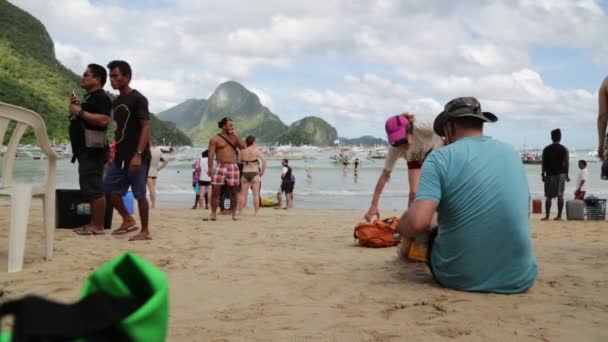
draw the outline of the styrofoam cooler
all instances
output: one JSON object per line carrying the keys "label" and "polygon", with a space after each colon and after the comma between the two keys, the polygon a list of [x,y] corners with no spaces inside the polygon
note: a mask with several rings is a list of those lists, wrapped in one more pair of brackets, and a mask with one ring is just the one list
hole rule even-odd
{"label": "styrofoam cooler", "polygon": [[581,200],[575,200],[568,200],[566,203],[566,216],[568,220],[584,220],[585,218],[585,202]]}

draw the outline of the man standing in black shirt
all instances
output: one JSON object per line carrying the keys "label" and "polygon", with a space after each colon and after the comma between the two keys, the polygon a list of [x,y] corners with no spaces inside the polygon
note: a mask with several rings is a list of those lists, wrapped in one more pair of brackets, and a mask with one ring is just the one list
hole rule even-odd
{"label": "man standing in black shirt", "polygon": [[74,230],[78,235],[96,235],[104,233],[104,216],[106,204],[102,183],[103,170],[108,156],[108,148],[105,135],[107,127],[111,121],[110,116],[112,102],[103,89],[107,76],[105,68],[96,64],[89,64],[81,79],[81,85],[87,92],[81,105],[77,96],[72,93],[70,109],[70,124],[69,131],[73,154],[72,162],[78,161],[79,182],[81,192],[89,201],[92,214],[91,224]]}
{"label": "man standing in black shirt", "polygon": [[132,76],[131,68],[126,61],[113,61],[108,64],[112,88],[118,90],[120,94],[114,101],[112,107],[113,118],[118,125],[115,132],[116,152],[114,160],[106,176],[104,184],[107,192],[112,193],[112,203],[122,217],[123,221],[120,227],[111,233],[115,235],[124,235],[137,229],[135,220],[126,209],[122,199],[130,187],[136,200],[137,200],[141,223],[141,231],[130,238],[130,241],[143,240],[150,240],[151,236],[148,228],[149,208],[146,196],[146,183],[150,161],[149,138],[149,124],[150,116],[147,99],[139,92],[129,86]]}
{"label": "man standing in black shirt", "polygon": [[551,202],[553,198],[558,197],[558,214],[555,220],[561,220],[562,213],[564,204],[564,200],[563,196],[565,187],[565,181],[569,182],[569,153],[566,147],[560,144],[561,138],[561,129],[556,129],[550,132],[553,143],[544,148],[542,156],[542,179],[544,183],[545,195],[546,199],[545,206],[546,214],[542,221],[548,220],[551,207]]}

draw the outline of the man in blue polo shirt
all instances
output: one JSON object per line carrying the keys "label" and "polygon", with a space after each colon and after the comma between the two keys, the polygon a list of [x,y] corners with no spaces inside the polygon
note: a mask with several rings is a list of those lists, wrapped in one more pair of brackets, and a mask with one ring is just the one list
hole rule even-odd
{"label": "man in blue polo shirt", "polygon": [[[519,156],[511,146],[483,135],[483,122],[497,122],[497,117],[491,113],[481,111],[481,106],[474,97],[456,98],[446,104],[443,112],[434,121],[434,131],[445,139],[448,146],[433,152],[428,156],[422,168],[418,191],[402,227],[406,238],[429,234],[429,266],[436,280],[443,286],[465,291],[505,293],[519,293],[527,291],[533,284],[537,275],[537,266],[531,242],[528,212],[529,195],[526,175]],[[438,211],[438,228],[431,230],[430,224],[433,214]]]}

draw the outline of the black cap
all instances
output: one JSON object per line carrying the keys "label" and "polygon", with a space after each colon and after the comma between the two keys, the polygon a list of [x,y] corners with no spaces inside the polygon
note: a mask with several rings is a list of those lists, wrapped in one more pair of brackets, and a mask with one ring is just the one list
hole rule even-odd
{"label": "black cap", "polygon": [[482,112],[480,103],[475,97],[460,97],[452,100],[444,106],[444,110],[435,119],[433,127],[436,134],[443,137],[444,135],[444,128],[450,118],[465,117],[474,117],[486,122],[495,122],[499,119],[493,113],[487,112]]}

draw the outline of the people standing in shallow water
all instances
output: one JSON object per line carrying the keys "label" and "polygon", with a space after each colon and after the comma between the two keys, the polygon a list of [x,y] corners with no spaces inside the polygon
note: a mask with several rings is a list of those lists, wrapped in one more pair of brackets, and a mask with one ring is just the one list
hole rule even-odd
{"label": "people standing in shallow water", "polygon": [[211,192],[211,179],[208,174],[208,169],[209,165],[208,160],[209,151],[207,149],[201,153],[201,157],[199,161],[200,167],[201,169],[199,177],[198,182],[200,189],[200,208],[209,209],[210,198]]}
{"label": "people standing in shallow water", "polygon": [[158,173],[168,165],[168,161],[162,153],[160,147],[156,146],[155,142],[151,140],[151,146],[150,150],[151,154],[150,168],[148,174],[147,183],[150,195],[150,208],[156,208],[156,188]]}
{"label": "people standing in shallow water", "polygon": [[249,189],[253,190],[252,191],[255,216],[259,215],[260,202],[260,194],[261,178],[266,170],[267,162],[265,156],[255,143],[255,136],[249,136],[245,139],[247,147],[240,152],[241,161],[243,164],[243,173],[241,179],[241,191],[238,211],[240,215],[246,203]]}
{"label": "people standing in shallow water", "polygon": [[551,132],[551,138],[553,143],[544,148],[542,155],[542,169],[541,176],[544,183],[544,188],[546,200],[545,205],[545,217],[540,220],[545,221],[549,219],[552,199],[557,197],[558,213],[554,220],[561,220],[564,204],[564,199],[565,183],[570,181],[569,176],[569,153],[566,147],[560,144],[562,135],[560,129],[556,129]]}
{"label": "people standing in shallow water", "polygon": [[283,168],[281,176],[281,190],[278,194],[278,199],[279,205],[277,209],[280,207],[281,202],[281,193],[285,193],[285,206],[283,209],[293,208],[293,192],[295,185],[295,177],[293,174],[292,169],[289,165],[289,161],[283,158],[282,163]]}
{"label": "people standing in shallow water", "polygon": [[[239,167],[237,163],[237,158],[238,150],[246,147],[246,143],[238,134],[234,128],[234,124],[232,119],[225,117],[218,124],[221,132],[209,140],[208,174],[211,179],[212,188],[211,213],[209,218],[203,219],[206,221],[217,221],[217,210],[219,205],[222,186],[226,185],[230,187],[232,219],[236,221],[238,219],[236,211],[240,179]],[[213,162],[215,158],[217,162],[214,168]]]}

